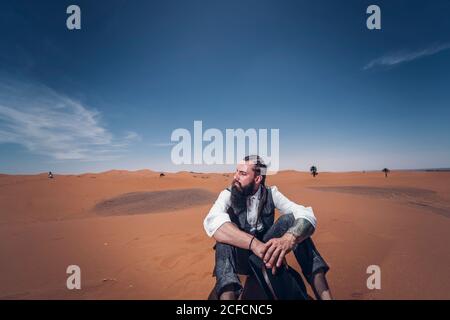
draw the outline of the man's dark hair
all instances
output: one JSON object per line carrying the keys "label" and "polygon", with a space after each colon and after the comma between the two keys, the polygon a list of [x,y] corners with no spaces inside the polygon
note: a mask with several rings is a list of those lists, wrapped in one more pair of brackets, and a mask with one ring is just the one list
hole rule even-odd
{"label": "man's dark hair", "polygon": [[254,164],[253,171],[254,171],[256,175],[261,175],[262,177],[262,185],[265,185],[267,166],[259,155],[249,155],[244,158],[245,163],[246,162],[251,162]]}

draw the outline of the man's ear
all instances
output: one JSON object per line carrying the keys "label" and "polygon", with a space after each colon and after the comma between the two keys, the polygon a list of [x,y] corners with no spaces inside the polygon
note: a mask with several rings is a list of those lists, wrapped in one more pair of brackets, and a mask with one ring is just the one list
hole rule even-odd
{"label": "man's ear", "polygon": [[256,184],[260,184],[262,180],[262,176],[261,175],[257,175],[259,176],[256,176],[255,181]]}

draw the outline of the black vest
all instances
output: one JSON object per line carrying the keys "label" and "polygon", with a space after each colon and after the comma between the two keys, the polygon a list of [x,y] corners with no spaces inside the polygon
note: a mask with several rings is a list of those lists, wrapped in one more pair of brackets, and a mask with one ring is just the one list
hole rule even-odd
{"label": "black vest", "polygon": [[262,239],[264,235],[274,223],[274,218],[275,208],[270,187],[261,186],[261,193],[259,202],[258,213],[258,217],[257,224],[262,221],[263,229],[258,231],[250,232],[251,226],[247,220],[247,208],[241,210],[237,213],[231,206],[227,211],[230,217],[230,220],[239,227],[240,230],[256,235],[258,239]]}

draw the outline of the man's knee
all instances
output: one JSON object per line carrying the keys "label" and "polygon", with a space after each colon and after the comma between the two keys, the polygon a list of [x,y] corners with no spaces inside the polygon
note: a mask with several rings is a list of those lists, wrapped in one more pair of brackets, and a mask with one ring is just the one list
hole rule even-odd
{"label": "man's knee", "polygon": [[279,217],[276,222],[277,224],[281,224],[285,225],[289,227],[292,226],[295,220],[295,218],[293,214],[291,213],[289,214],[284,214]]}
{"label": "man's knee", "polygon": [[284,235],[288,229],[292,226],[295,220],[294,215],[292,214],[282,214],[276,221],[269,230],[263,237],[263,241],[266,242],[270,239],[274,238],[278,238]]}

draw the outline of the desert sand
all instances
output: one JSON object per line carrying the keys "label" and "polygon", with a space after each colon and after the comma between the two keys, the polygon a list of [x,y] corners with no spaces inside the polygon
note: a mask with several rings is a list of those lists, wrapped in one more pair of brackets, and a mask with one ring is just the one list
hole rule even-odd
{"label": "desert sand", "polygon": [[[230,183],[231,174],[167,173],[161,178],[159,173],[146,170],[132,172],[114,170],[97,174],[65,175],[54,174],[55,179],[48,179],[46,174],[32,175],[0,175],[0,299],[206,299],[214,283],[212,272],[214,262],[213,239],[207,237],[203,229],[203,219],[220,191]],[[320,173],[315,179],[307,172],[283,171],[268,177],[267,184],[276,186],[290,199],[306,206],[312,206],[319,223],[313,238],[319,250],[331,267],[327,277],[336,299],[450,299],[450,172],[392,171],[387,179],[382,172]],[[81,290],[67,290],[66,285],[66,267],[77,264],[81,269]],[[365,284],[369,275],[365,271],[369,265],[378,265],[381,269],[381,290],[369,290]],[[299,270],[291,254],[287,261]]]}

